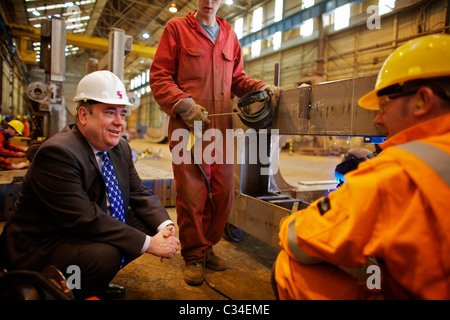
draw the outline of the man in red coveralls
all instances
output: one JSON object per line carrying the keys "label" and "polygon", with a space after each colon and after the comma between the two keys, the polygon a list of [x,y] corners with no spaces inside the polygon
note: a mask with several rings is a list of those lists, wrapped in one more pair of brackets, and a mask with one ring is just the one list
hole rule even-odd
{"label": "man in red coveralls", "polygon": [[0,168],[9,170],[14,169],[22,169],[28,167],[28,163],[22,162],[18,164],[14,164],[5,158],[12,157],[25,157],[25,150],[19,147],[15,146],[10,143],[9,138],[22,134],[24,127],[23,123],[18,120],[13,120],[8,123],[6,128],[0,130]]}
{"label": "man in red coveralls", "polygon": [[[189,13],[184,17],[173,18],[167,23],[158,46],[150,71],[150,83],[155,99],[164,111],[170,115],[169,130],[169,142],[171,151],[180,141],[171,140],[174,130],[181,128],[193,130],[195,121],[201,121],[204,129],[214,128],[225,137],[226,129],[232,129],[232,117],[228,115],[208,118],[205,111],[211,114],[231,113],[231,93],[239,97],[253,91],[264,90],[273,95],[272,103],[276,105],[281,88],[248,77],[244,71],[239,41],[230,24],[223,19],[215,16],[223,0],[198,0],[196,12]],[[174,177],[177,196],[176,201],[180,240],[182,248],[181,253],[186,265],[183,273],[184,279],[188,284],[201,284],[204,280],[204,267],[218,271],[225,269],[225,262],[213,252],[212,248],[220,239],[226,225],[233,202],[233,164],[218,161],[211,164],[200,163],[210,183],[215,212],[208,199],[208,191],[203,177],[199,169],[193,162],[187,163],[173,164]],[[203,142],[203,149],[212,142]],[[227,158],[224,153],[222,160]]]}

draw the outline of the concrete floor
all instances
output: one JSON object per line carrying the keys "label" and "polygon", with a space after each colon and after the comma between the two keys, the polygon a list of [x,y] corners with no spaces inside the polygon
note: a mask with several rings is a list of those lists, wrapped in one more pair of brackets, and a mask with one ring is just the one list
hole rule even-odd
{"label": "concrete floor", "polygon": [[[125,287],[127,293],[119,300],[225,300],[229,298],[235,300],[274,300],[275,296],[272,289],[270,276],[272,267],[278,253],[277,249],[250,235],[246,236],[245,240],[237,242],[231,240],[225,235],[214,249],[217,255],[225,259],[227,268],[223,271],[206,271],[206,282],[198,286],[190,286],[184,282],[182,274],[184,263],[179,250],[173,259],[162,262],[156,257],[149,254],[144,254],[121,270],[112,281]],[[334,168],[341,161],[339,156],[314,156],[302,155],[283,150],[280,155],[280,170],[287,183],[299,188],[304,188],[311,184],[315,187],[325,188],[334,186]],[[171,157],[167,144],[153,144],[145,139],[132,139],[129,145],[141,155],[146,155],[134,164],[142,179],[173,179]],[[19,177],[25,174],[26,170],[13,170],[9,171],[0,171],[0,179],[10,181],[14,177]],[[167,209],[173,221],[176,222],[176,212],[174,207],[170,205]],[[0,233],[2,228],[2,222],[0,222]],[[214,290],[207,284],[213,285]]]}
{"label": "concrete floor", "polygon": [[[249,234],[243,241],[235,242],[224,235],[214,249],[217,254],[226,260],[227,269],[223,271],[206,271],[206,282],[199,286],[190,286],[183,281],[182,271],[185,265],[179,251],[173,259],[161,263],[158,258],[146,253],[128,265],[118,273],[113,282],[124,286],[128,290],[122,300],[221,300],[229,298],[236,300],[274,300],[275,296],[272,289],[270,277],[272,266],[276,259],[278,253],[277,249],[254,237]],[[329,181],[334,181],[334,168],[340,161],[340,157],[335,156],[327,157],[302,155],[283,150],[280,155],[280,170],[287,183],[302,188],[310,182],[323,187],[330,187]],[[143,139],[134,139],[130,141],[131,147],[141,154],[148,150],[149,157],[138,160],[135,165],[142,179],[163,177],[168,178],[173,177],[172,172],[171,156],[167,144],[153,144]],[[176,222],[176,212],[174,207],[168,207],[168,212],[174,222]],[[223,295],[212,289],[207,283],[213,284]],[[334,182],[330,186],[336,186]]]}
{"label": "concrete floor", "polygon": [[[158,258],[146,253],[128,265],[117,274],[113,282],[126,287],[126,294],[120,300],[226,300],[228,296],[233,300],[274,300],[275,296],[272,290],[270,279],[271,268],[279,251],[253,237],[249,236],[243,241],[239,242],[228,241],[224,238],[214,247],[215,253],[226,260],[227,269],[223,271],[213,271],[206,269],[206,282],[199,286],[192,286],[185,283],[182,274],[184,263],[179,250],[174,258],[163,262]],[[173,221],[176,221],[176,213],[174,208],[167,208]],[[216,290],[221,291],[223,295],[212,289],[207,283],[213,284]]]}
{"label": "concrete floor", "polygon": [[[113,282],[126,287],[126,294],[120,300],[224,300],[228,298],[235,300],[275,300],[270,280],[271,269],[279,250],[249,235],[244,241],[236,242],[223,238],[214,248],[215,253],[226,260],[226,271],[213,271],[206,269],[206,282],[199,286],[192,286],[185,283],[182,274],[184,263],[179,250],[173,259],[162,262],[156,257],[146,253],[128,265],[118,273]],[[130,141],[131,147],[142,155],[147,151],[148,155],[138,160],[135,165],[142,179],[173,179],[171,157],[168,144],[153,144],[143,139],[134,139]],[[174,207],[166,207],[172,220],[176,223],[176,211]],[[208,283],[215,287],[214,291]]]}

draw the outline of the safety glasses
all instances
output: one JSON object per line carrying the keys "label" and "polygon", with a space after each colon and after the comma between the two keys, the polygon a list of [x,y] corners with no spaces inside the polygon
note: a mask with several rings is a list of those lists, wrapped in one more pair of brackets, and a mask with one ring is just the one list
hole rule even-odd
{"label": "safety glasses", "polygon": [[412,84],[404,85],[396,84],[385,88],[377,92],[378,99],[380,112],[384,113],[388,105],[389,101],[402,97],[414,94],[422,87],[426,86],[431,88],[433,90],[434,94],[445,100],[450,100],[450,98],[443,89],[437,86],[426,83],[421,84],[416,84],[410,85]]}
{"label": "safety glasses", "polygon": [[395,93],[388,95],[384,95],[378,98],[379,108],[381,113],[384,113],[388,105],[389,101],[402,97],[414,94],[418,91],[418,88],[416,89],[404,92]]}

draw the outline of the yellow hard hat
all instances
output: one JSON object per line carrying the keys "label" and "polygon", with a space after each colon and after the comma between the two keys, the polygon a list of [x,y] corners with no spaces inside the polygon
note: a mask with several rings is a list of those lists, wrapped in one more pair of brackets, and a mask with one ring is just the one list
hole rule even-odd
{"label": "yellow hard hat", "polygon": [[10,120],[12,121],[8,122],[8,125],[15,129],[19,135],[22,135],[24,127],[24,125],[21,121],[17,120]]}
{"label": "yellow hard hat", "polygon": [[360,98],[358,102],[360,106],[366,109],[375,110],[379,110],[377,92],[392,85],[399,84],[412,80],[434,78],[446,76],[450,76],[450,35],[444,34],[435,34],[416,38],[401,46],[391,53],[384,63],[378,75],[375,87],[376,88]]}

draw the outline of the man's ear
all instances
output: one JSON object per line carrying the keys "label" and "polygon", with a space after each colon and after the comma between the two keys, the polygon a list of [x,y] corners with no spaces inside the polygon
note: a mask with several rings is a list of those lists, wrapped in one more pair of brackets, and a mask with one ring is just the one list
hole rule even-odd
{"label": "man's ear", "polygon": [[433,106],[434,97],[434,93],[432,89],[429,87],[421,87],[417,92],[416,96],[417,98],[417,102],[414,111],[414,115],[420,117],[428,113],[429,113]]}
{"label": "man's ear", "polygon": [[78,115],[79,122],[83,125],[85,125],[87,120],[87,115],[88,111],[86,107],[82,106],[80,106],[78,110],[77,117]]}

